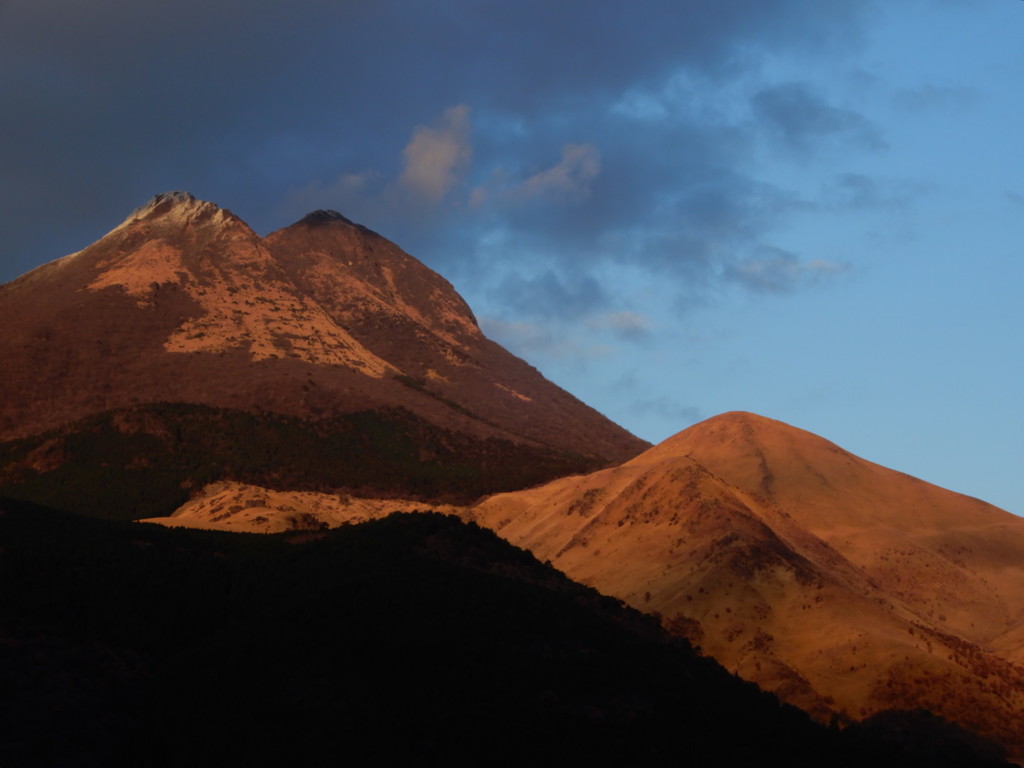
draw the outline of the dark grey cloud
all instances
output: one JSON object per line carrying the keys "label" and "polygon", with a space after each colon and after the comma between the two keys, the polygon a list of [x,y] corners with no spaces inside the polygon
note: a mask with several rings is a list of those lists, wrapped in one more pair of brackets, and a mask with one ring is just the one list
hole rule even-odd
{"label": "dark grey cloud", "polygon": [[897,107],[913,112],[922,112],[936,110],[947,112],[952,112],[969,108],[975,105],[980,97],[976,89],[960,85],[940,84],[930,83],[914,88],[906,88],[897,90],[893,95],[892,100]]}
{"label": "dark grey cloud", "polygon": [[[11,0],[0,7],[0,168],[0,281],[89,243],[157,191],[184,189],[231,208],[262,233],[286,225],[313,207],[334,207],[388,236],[438,269],[472,282],[496,276],[510,310],[543,317],[543,301],[560,302],[558,312],[579,312],[589,304],[619,311],[597,271],[601,264],[626,263],[671,273],[695,290],[762,234],[774,215],[792,203],[785,192],[743,173],[754,127],[683,118],[646,122],[610,109],[631,89],[656,92],[681,71],[708,88],[757,69],[764,52],[854,48],[872,4],[849,0],[814,5],[794,0],[734,2],[643,0],[634,3],[474,0],[422,3],[405,0],[179,0],[172,4],[117,0]],[[806,146],[835,134],[857,136],[856,119],[806,92],[786,101],[786,92],[764,90],[760,108],[777,131]],[[491,260],[515,251],[527,276],[514,279],[515,263],[496,270]],[[454,125],[458,141],[445,143]],[[452,110],[465,110],[456,126]],[[502,234],[503,250],[491,245]]]}
{"label": "dark grey cloud", "polygon": [[858,173],[847,172],[834,175],[824,180],[819,196],[821,205],[835,209],[867,210],[872,209],[903,210],[928,191],[928,186],[923,183],[897,179],[881,178]]}
{"label": "dark grey cloud", "polygon": [[[525,274],[542,274],[549,289],[556,273],[561,284],[594,285],[594,274],[604,264],[634,265],[660,272],[676,281],[691,302],[708,288],[723,262],[786,212],[806,206],[790,194],[740,171],[753,146],[750,134],[728,126],[681,123],[646,124],[592,106],[590,113],[576,116],[575,133],[552,136],[537,128],[524,127],[518,137],[493,140],[478,126],[489,118],[472,109],[467,137],[474,167],[427,216],[415,215],[396,189],[404,173],[397,168],[391,177],[376,169],[352,171],[293,191],[290,213],[295,216],[314,207],[336,207],[407,245],[416,243],[414,252],[447,275],[478,279],[499,273],[494,264],[510,264]],[[521,284],[539,281],[535,277],[495,283],[490,297],[497,302],[503,295],[509,311],[548,317],[614,308],[595,303],[610,297],[591,290],[581,302],[556,290],[523,290]],[[582,142],[564,141],[575,134]],[[419,136],[420,126],[409,132]]]}
{"label": "dark grey cloud", "polygon": [[521,316],[563,319],[570,319],[584,317],[599,311],[609,303],[609,298],[603,286],[593,277],[587,274],[568,276],[549,270],[539,275],[527,276],[509,271],[495,287],[497,301]]}
{"label": "dark grey cloud", "polygon": [[807,83],[790,82],[765,88],[752,97],[751,104],[755,119],[784,146],[794,151],[805,152],[812,149],[824,139],[834,139],[873,149],[880,149],[886,146],[877,128],[857,112],[831,105]]}

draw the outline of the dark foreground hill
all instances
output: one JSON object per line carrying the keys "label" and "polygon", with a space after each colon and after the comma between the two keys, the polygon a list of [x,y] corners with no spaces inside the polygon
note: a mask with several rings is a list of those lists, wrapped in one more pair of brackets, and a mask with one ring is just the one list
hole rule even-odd
{"label": "dark foreground hill", "polygon": [[667,637],[651,619],[579,585],[480,528],[438,515],[406,515],[297,538],[200,532],[96,521],[3,499],[0,503],[0,766],[115,766],[452,764],[461,765],[542,764],[867,766],[1000,765],[998,758],[981,759],[958,730],[924,714],[901,714],[841,732],[827,729],[696,654],[685,641]]}

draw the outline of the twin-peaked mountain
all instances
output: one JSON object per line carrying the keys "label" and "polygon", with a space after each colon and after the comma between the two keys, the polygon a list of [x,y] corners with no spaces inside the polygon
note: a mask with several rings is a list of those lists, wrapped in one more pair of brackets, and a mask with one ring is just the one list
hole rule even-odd
{"label": "twin-peaked mountain", "polygon": [[[319,211],[262,239],[234,214],[182,192],[156,196],[93,246],[41,267],[0,288],[0,357],[6,364],[0,387],[0,440],[28,439],[7,445],[0,483],[34,499],[74,507],[54,486],[76,486],[85,494],[78,507],[98,513],[113,474],[151,474],[142,471],[161,464],[166,486],[229,478],[324,488],[344,486],[427,497],[468,497],[623,460],[646,445],[544,378],[537,371],[484,336],[468,306],[447,281],[385,239],[331,211]],[[140,515],[162,511],[153,493],[135,500]],[[331,462],[331,480],[316,466]]]}

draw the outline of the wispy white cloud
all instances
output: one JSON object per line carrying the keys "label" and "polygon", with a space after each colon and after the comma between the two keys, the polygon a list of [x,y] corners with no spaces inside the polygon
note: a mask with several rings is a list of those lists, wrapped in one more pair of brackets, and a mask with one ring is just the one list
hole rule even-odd
{"label": "wispy white cloud", "polygon": [[630,311],[620,311],[600,315],[590,320],[588,325],[591,329],[601,331],[610,331],[621,338],[631,341],[639,341],[650,337],[653,329],[650,319],[644,315]]}
{"label": "wispy white cloud", "polygon": [[553,166],[537,172],[520,181],[513,181],[505,170],[497,169],[489,181],[473,190],[470,202],[475,207],[492,201],[519,203],[537,199],[549,201],[570,202],[585,200],[591,194],[591,183],[600,174],[601,162],[599,151],[593,145],[569,143],[563,147],[561,160]]}
{"label": "wispy white cloud", "polygon": [[411,139],[403,151],[404,167],[398,180],[399,185],[420,200],[434,204],[440,203],[451,189],[458,183],[471,158],[469,107],[464,104],[446,109],[440,123],[434,126],[418,125]]}
{"label": "wispy white cloud", "polygon": [[530,317],[558,318],[564,320],[586,317],[604,310],[610,300],[605,287],[590,274],[570,273],[548,269],[536,275],[526,275],[511,271],[494,284],[491,294],[494,300],[520,315]]}
{"label": "wispy white cloud", "polygon": [[281,208],[285,215],[296,218],[315,208],[334,208],[359,221],[367,217],[372,220],[399,221],[410,217],[414,210],[431,209],[444,201],[461,182],[472,158],[470,109],[466,104],[446,108],[434,125],[417,124],[401,153],[401,170],[398,176],[389,178],[379,170],[346,171],[328,183],[317,180],[288,190]]}
{"label": "wispy white cloud", "polygon": [[559,163],[552,167],[530,176],[511,192],[515,195],[529,198],[536,197],[554,197],[568,199],[585,197],[590,193],[589,183],[600,173],[600,154],[594,147],[586,144],[568,144],[563,149],[562,158]]}
{"label": "wispy white cloud", "polygon": [[747,259],[729,267],[725,272],[728,278],[755,292],[762,293],[787,293],[807,283],[849,272],[850,265],[821,259],[802,260],[796,255],[783,249],[765,246],[759,249],[758,255]]}

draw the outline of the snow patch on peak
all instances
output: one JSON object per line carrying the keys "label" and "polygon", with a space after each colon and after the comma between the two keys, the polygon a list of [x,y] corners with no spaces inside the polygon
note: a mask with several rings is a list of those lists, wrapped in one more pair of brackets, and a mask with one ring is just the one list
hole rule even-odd
{"label": "snow patch on peak", "polygon": [[193,203],[198,200],[190,192],[179,190],[173,190],[153,196],[154,200]]}
{"label": "snow patch on peak", "polygon": [[140,209],[154,206],[160,204],[183,205],[188,205],[203,204],[195,196],[186,191],[176,190],[158,194],[153,197],[146,205],[140,207]]}
{"label": "snow patch on peak", "polygon": [[137,208],[113,231],[117,231],[127,226],[143,221],[180,226],[207,224],[212,225],[222,225],[230,221],[238,221],[237,217],[213,203],[199,200],[189,192],[181,191],[171,191],[156,195],[143,205]]}
{"label": "snow patch on peak", "polygon": [[170,191],[153,196],[149,201],[133,210],[125,221],[142,219],[158,211],[165,212],[177,207],[194,208],[205,205],[213,205],[198,200],[191,193],[183,191]]}

